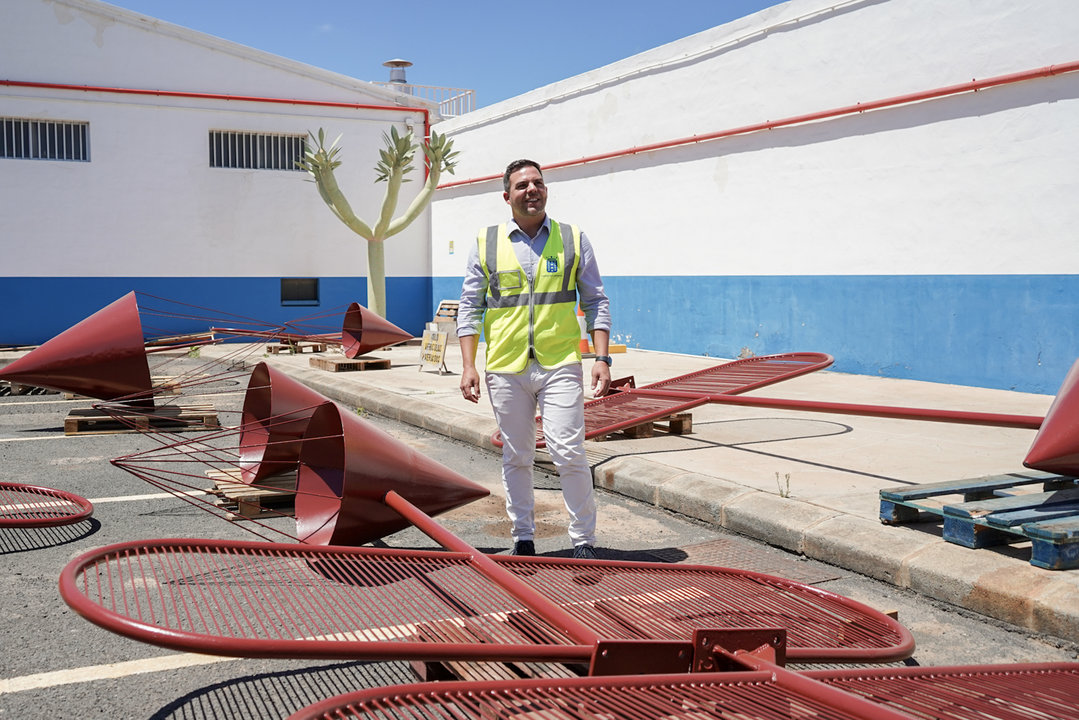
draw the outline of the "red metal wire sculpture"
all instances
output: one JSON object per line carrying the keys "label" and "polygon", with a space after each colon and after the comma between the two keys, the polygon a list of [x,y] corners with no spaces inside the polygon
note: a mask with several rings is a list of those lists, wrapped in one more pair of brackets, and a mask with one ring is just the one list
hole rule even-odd
{"label": "red metal wire sculpture", "polygon": [[76,494],[45,487],[6,482],[0,482],[0,528],[50,527],[73,524],[87,519],[93,514],[93,506],[90,501]]}

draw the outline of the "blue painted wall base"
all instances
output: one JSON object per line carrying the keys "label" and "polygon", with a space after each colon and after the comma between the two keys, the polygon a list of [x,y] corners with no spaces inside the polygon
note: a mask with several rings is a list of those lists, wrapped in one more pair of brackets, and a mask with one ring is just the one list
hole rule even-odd
{"label": "blue painted wall base", "polygon": [[[270,327],[311,318],[304,325],[305,329],[320,325],[320,332],[340,332],[344,313],[351,302],[366,304],[366,278],[320,278],[318,304],[282,305],[279,278],[258,278],[84,277],[74,278],[40,277],[7,277],[0,280],[0,345],[41,344],[130,292],[137,292],[144,334],[150,336],[201,331],[207,329],[210,317],[214,324],[234,325],[228,320],[258,322]],[[433,317],[431,306],[431,279],[426,277],[387,278],[387,303],[390,322],[417,336],[422,335],[425,323]],[[146,310],[157,307],[166,317],[158,317]],[[175,317],[186,313],[187,318]]]}
{"label": "blue painted wall base", "polygon": [[[1079,277],[1072,275],[1025,275],[933,276],[860,276],[644,277],[608,276],[603,280],[612,303],[613,341],[635,348],[728,358],[799,351],[824,351],[836,357],[835,371],[1054,395],[1079,353]],[[462,277],[432,279],[434,299],[459,297]]]}

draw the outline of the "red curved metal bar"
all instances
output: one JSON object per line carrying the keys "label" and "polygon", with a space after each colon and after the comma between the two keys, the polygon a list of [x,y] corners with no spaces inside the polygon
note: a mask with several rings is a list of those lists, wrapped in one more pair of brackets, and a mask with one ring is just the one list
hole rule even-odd
{"label": "red curved metal bar", "polygon": [[345,357],[352,359],[375,350],[411,339],[414,336],[359,304],[354,302],[349,307],[344,317],[342,329],[342,341]]}
{"label": "red curved metal bar", "polygon": [[375,540],[409,527],[409,522],[385,504],[383,498],[393,489],[430,515],[436,515],[489,495],[489,490],[411,448],[351,413],[343,412],[334,403],[326,402],[311,413],[300,450],[295,509],[297,533],[303,542],[320,545],[358,545]]}
{"label": "red curved metal bar", "polygon": [[135,294],[131,292],[1,369],[0,379],[84,395],[104,400],[124,400],[130,404],[153,407],[153,390]]}
{"label": "red curved metal bar", "polygon": [[[127,637],[170,648],[221,655],[288,658],[451,659],[589,662],[595,647],[578,643],[472,566],[468,554],[373,548],[351,548],[211,540],[158,540],[121,543],[86,553],[69,563],[61,573],[60,590],[65,601],[88,620]],[[915,644],[909,632],[892,619],[855,601],[792,581],[756,573],[712,567],[605,561],[487,556],[605,638],[689,641],[698,628],[787,628],[789,660],[800,662],[886,662],[909,657]]]}
{"label": "red curved metal bar", "polygon": [[49,527],[73,524],[89,518],[93,512],[93,504],[88,500],[75,494],[51,488],[5,482],[0,482],[0,527],[15,528]]}

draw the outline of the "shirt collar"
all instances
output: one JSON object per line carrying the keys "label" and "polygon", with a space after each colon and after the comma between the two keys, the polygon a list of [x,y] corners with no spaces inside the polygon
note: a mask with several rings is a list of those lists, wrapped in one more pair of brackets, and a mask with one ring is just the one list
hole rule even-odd
{"label": "shirt collar", "polygon": [[[526,240],[531,240],[523,230],[521,230],[515,220],[511,218],[507,224],[507,232],[511,237],[515,232],[518,233]],[[550,215],[546,213],[540,230],[537,234],[537,238],[543,236],[543,231],[546,230],[549,236],[550,230]]]}

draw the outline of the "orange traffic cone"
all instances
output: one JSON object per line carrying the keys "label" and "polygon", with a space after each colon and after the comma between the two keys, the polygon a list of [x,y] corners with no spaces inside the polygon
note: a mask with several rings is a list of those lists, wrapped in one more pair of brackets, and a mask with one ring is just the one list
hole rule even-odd
{"label": "orange traffic cone", "polygon": [[354,302],[349,306],[344,318],[342,332],[342,340],[345,356],[351,359],[380,348],[411,339],[412,335],[359,304]]}
{"label": "orange traffic cone", "polygon": [[320,545],[361,545],[410,527],[411,523],[386,504],[383,499],[391,489],[427,514],[433,516],[489,495],[488,490],[404,444],[351,413],[344,412],[332,402],[325,402],[311,414],[301,448],[295,504],[297,535],[302,542]]}

